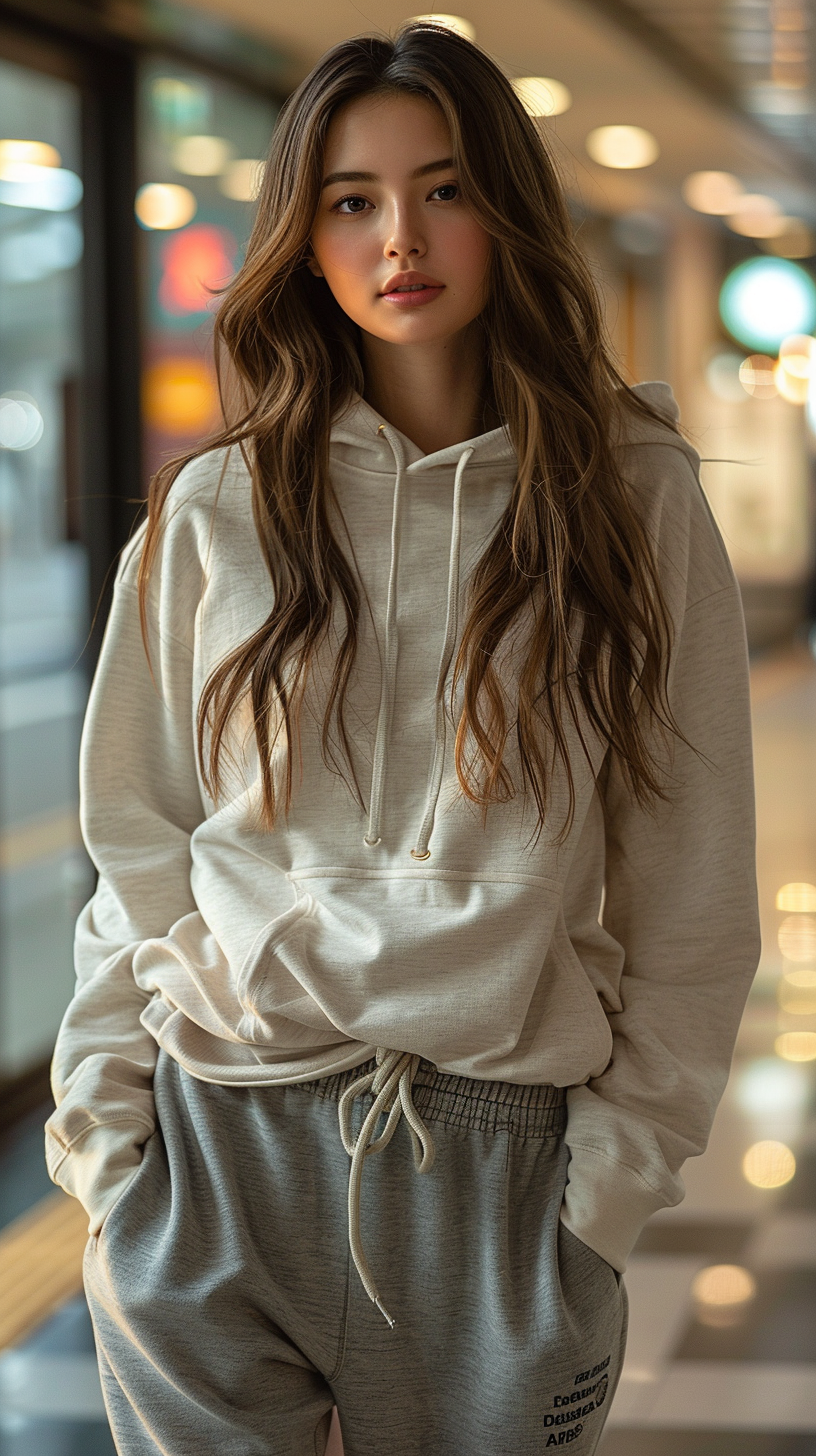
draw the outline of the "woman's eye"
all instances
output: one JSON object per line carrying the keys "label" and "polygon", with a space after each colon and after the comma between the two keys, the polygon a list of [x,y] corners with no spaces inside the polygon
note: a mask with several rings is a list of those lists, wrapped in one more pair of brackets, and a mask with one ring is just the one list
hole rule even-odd
{"label": "woman's eye", "polygon": [[348,215],[355,215],[364,211],[369,205],[366,199],[361,196],[353,195],[340,199],[334,206],[333,210]]}
{"label": "woman's eye", "polygon": [[431,197],[445,202],[455,200],[459,193],[459,189],[458,184],[452,183],[441,184],[431,193]]}

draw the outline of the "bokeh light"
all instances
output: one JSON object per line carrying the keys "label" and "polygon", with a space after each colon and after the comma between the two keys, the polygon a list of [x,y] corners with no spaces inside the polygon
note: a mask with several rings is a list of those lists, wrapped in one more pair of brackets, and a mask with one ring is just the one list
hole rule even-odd
{"label": "bokeh light", "polygon": [[572,96],[568,88],[562,83],[552,78],[536,77],[524,77],[513,80],[513,87],[529,114],[534,118],[558,115],[567,111],[572,106]]}
{"label": "bokeh light", "polygon": [[32,448],[41,439],[44,429],[44,423],[42,415],[35,401],[29,396],[21,392],[10,391],[0,397],[0,448],[21,452]]}
{"label": "bokeh light", "polygon": [[777,997],[781,1009],[789,1015],[798,1016],[816,1016],[816,977],[811,985],[797,985],[791,977],[785,976],[779,982],[777,988]]}
{"label": "bokeh light", "polygon": [[757,1188],[770,1190],[783,1186],[792,1180],[796,1170],[796,1161],[790,1148],[784,1143],[773,1140],[762,1140],[752,1145],[746,1152],[742,1161],[743,1175],[748,1183]]}
{"label": "bokeh light", "polygon": [[43,167],[59,168],[62,160],[59,151],[53,146],[42,141],[4,138],[0,140],[0,178],[5,175],[4,170],[8,165],[22,164]]}
{"label": "bokeh light", "polygon": [[793,333],[811,333],[816,323],[816,285],[805,270],[791,261],[777,258],[755,257],[738,265],[726,277],[720,293],[720,312],[724,325],[734,337],[749,348],[775,353],[786,336]]}
{"label": "bokeh light", "polygon": [[796,962],[816,961],[816,918],[809,915],[800,914],[787,916],[780,926],[778,932],[778,944],[783,956],[787,959]]}
{"label": "bokeh light", "polygon": [[596,162],[606,167],[617,169],[638,169],[651,165],[657,160],[660,150],[657,140],[651,133],[641,127],[630,125],[608,125],[593,129],[588,135],[585,143],[588,154]]}
{"label": "bokeh light", "polygon": [[226,196],[235,201],[253,201],[257,198],[262,181],[265,163],[260,159],[240,158],[229,163],[219,181],[219,189]]}
{"label": "bokeh light", "polygon": [[780,1062],[776,1057],[763,1057],[749,1063],[735,1080],[735,1094],[737,1103],[748,1115],[756,1118],[771,1115],[800,1112],[807,1104],[810,1094],[810,1079],[800,1068]]}
{"label": "bokeh light", "polygon": [[172,161],[176,170],[187,175],[205,177],[219,175],[224,172],[231,159],[233,151],[231,144],[223,137],[203,134],[186,136],[179,139],[172,148]]}
{"label": "bokeh light", "polygon": [[60,212],[70,211],[78,205],[83,195],[83,183],[77,174],[67,169],[24,162],[8,162],[3,165],[0,177],[0,202],[9,206],[39,211]]}
{"label": "bokeh light", "polygon": [[738,373],[740,384],[746,394],[759,399],[775,398],[778,392],[775,377],[776,360],[766,355],[751,355],[741,363]]}
{"label": "bokeh light", "polygon": [[219,407],[217,388],[212,371],[205,361],[195,356],[167,357],[155,362],[146,368],[143,379],[142,400],[145,418],[152,427],[168,435],[197,437],[213,426],[218,417]]}
{"label": "bokeh light", "polygon": [[762,194],[744,194],[737,199],[735,211],[729,214],[726,220],[729,228],[735,233],[752,238],[770,238],[781,234],[784,230],[786,222],[779,205],[775,200]]}
{"label": "bokeh light", "polygon": [[756,1280],[748,1270],[738,1265],[723,1264],[710,1266],[698,1272],[692,1283],[692,1295],[695,1302],[697,1319],[702,1323],[716,1327],[727,1327],[738,1323],[757,1291]]}
{"label": "bokeh light", "polygon": [[811,912],[816,913],[816,886],[806,882],[791,882],[781,887],[777,893],[775,904],[777,910],[785,912]]}
{"label": "bokeh light", "polygon": [[682,195],[687,204],[695,210],[710,215],[726,216],[736,211],[740,196],[744,191],[743,185],[736,176],[727,172],[717,171],[699,171],[688,175],[682,187]]}
{"label": "bokeh light", "polygon": [[176,184],[148,183],[139,188],[136,196],[135,211],[139,223],[147,230],[173,230],[183,227],[192,220],[197,210],[197,202],[193,193],[187,188]]}
{"label": "bokeh light", "polygon": [[816,1032],[810,1031],[789,1031],[779,1034],[774,1043],[774,1049],[777,1055],[787,1061],[794,1062],[806,1062],[816,1060]]}
{"label": "bokeh light", "polygon": [[223,287],[233,275],[238,247],[236,239],[227,229],[209,224],[195,224],[177,233],[162,245],[162,275],[158,291],[159,302],[164,311],[172,315],[181,316],[205,312],[214,300],[213,290]]}
{"label": "bokeh light", "polygon": [[816,254],[816,234],[803,219],[795,217],[785,217],[785,228],[776,237],[758,241],[763,250],[777,256],[792,259],[809,258]]}

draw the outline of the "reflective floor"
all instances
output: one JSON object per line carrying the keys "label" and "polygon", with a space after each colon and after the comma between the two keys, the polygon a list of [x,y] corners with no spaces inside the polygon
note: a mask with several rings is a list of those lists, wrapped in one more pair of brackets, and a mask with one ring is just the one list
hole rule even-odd
{"label": "reflective floor", "polygon": [[[734,1067],[706,1155],[687,1166],[685,1203],[652,1219],[642,1237],[627,1273],[632,1323],[625,1369],[599,1456],[816,1456],[816,901],[806,889],[816,885],[816,664],[803,647],[759,661],[753,671],[763,958],[741,1030]],[[104,1417],[87,1310],[77,1295],[25,1340],[0,1355],[0,1456],[112,1456],[113,1447]],[[41,1118],[34,1116],[0,1147],[0,1225],[8,1225],[49,1191],[41,1156]]]}

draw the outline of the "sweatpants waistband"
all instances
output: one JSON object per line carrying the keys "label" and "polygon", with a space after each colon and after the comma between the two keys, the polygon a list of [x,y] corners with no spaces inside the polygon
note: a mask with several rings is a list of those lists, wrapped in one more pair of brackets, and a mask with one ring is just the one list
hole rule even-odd
{"label": "sweatpants waistband", "polygon": [[[412,1079],[412,1099],[417,1112],[423,1120],[465,1129],[493,1133],[507,1132],[521,1139],[543,1139],[563,1136],[567,1122],[566,1088],[545,1084],[513,1084],[502,1081],[487,1081],[442,1072],[430,1061],[421,1058]],[[355,1067],[320,1079],[294,1085],[322,1099],[338,1101],[353,1082],[376,1071],[377,1061],[373,1059]]]}

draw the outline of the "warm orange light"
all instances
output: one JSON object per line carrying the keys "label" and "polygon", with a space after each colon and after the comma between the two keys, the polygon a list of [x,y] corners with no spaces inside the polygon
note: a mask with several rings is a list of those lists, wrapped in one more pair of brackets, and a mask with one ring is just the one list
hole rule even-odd
{"label": "warm orange light", "polygon": [[809,390],[809,381],[788,369],[785,360],[780,359],[775,367],[774,378],[779,394],[790,403],[803,405],[807,402]]}
{"label": "warm orange light", "polygon": [[165,434],[176,436],[198,436],[214,425],[219,413],[218,393],[213,373],[205,361],[196,357],[167,357],[148,366],[143,377],[142,401],[144,416],[148,424]]}

